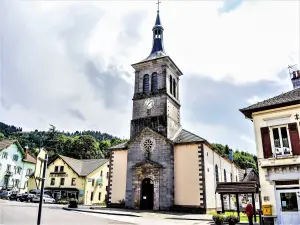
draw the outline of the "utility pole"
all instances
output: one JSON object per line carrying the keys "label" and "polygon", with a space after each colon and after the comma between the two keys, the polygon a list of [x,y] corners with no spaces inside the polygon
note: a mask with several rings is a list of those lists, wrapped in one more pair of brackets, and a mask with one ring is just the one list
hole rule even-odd
{"label": "utility pole", "polygon": [[42,184],[41,182],[40,198],[39,205],[38,214],[37,225],[40,225],[41,220],[42,206],[43,202],[44,186],[46,174],[47,163],[48,159],[48,155],[46,153],[45,155],[44,164],[43,171]]}

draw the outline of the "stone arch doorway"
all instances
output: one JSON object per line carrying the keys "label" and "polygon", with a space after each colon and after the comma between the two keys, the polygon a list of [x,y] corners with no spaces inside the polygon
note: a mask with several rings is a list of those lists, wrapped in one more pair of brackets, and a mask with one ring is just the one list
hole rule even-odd
{"label": "stone arch doorway", "polygon": [[154,186],[153,182],[150,178],[146,178],[142,180],[141,187],[141,194],[140,205],[140,209],[145,210],[153,210],[154,192]]}

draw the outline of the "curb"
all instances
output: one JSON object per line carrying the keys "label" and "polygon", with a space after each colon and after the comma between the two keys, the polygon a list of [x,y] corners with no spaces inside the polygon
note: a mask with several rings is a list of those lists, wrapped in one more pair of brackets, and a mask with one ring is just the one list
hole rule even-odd
{"label": "curb", "polygon": [[198,218],[199,219],[193,218],[175,218],[177,217],[173,218],[171,217],[167,217],[163,219],[179,220],[184,220],[199,221],[213,221],[212,219],[208,219],[202,218],[204,219]]}
{"label": "curb", "polygon": [[71,208],[64,207],[61,209],[69,211],[85,212],[89,213],[104,214],[109,215],[122,216],[137,217],[142,217],[137,215],[132,214],[120,213],[110,213],[108,212],[94,211],[81,209]]}

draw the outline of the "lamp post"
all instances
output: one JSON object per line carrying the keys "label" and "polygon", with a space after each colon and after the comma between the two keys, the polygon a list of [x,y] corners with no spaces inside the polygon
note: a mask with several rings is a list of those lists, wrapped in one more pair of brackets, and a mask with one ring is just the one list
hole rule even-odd
{"label": "lamp post", "polygon": [[39,205],[38,214],[37,225],[40,225],[41,220],[42,208],[43,201],[44,187],[45,180],[46,174],[47,163],[48,159],[48,155],[46,154],[45,153],[44,165],[43,170],[43,174],[41,186],[40,197]]}

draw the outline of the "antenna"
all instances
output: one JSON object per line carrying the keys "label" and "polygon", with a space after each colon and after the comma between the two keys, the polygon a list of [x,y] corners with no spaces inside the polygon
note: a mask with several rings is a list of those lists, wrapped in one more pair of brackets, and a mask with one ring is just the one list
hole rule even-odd
{"label": "antenna", "polygon": [[297,64],[293,64],[295,65],[288,65],[288,67],[287,67],[289,71],[290,76],[293,80],[294,76],[294,72],[297,71]]}
{"label": "antenna", "polygon": [[291,70],[296,67],[297,64],[293,64],[295,65],[288,65],[287,69],[288,67],[289,70],[290,75],[291,74]]}

